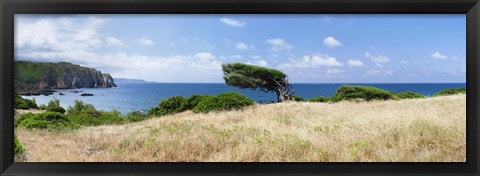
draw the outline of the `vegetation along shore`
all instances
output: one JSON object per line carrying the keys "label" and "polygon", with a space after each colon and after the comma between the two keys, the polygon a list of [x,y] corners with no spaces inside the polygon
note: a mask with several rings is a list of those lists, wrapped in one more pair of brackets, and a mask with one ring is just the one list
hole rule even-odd
{"label": "vegetation along shore", "polygon": [[[125,162],[148,161],[333,161],[410,161],[414,162],[431,161],[465,162],[466,97],[464,88],[450,89],[439,92],[432,98],[411,92],[396,93],[368,86],[342,86],[333,97],[318,97],[303,101],[299,96],[293,101],[263,105],[256,104],[245,96],[234,92],[224,93],[217,96],[197,95],[189,97],[173,97],[162,101],[147,114],[134,112],[124,115],[115,110],[109,112],[96,110],[92,105],[77,101],[74,106],[64,109],[55,100],[46,105],[39,105],[33,114],[30,110],[16,111],[15,132],[19,140],[15,142],[16,160],[37,162],[50,161],[116,161]],[[35,103],[17,96],[15,106],[18,109],[35,109]]]}

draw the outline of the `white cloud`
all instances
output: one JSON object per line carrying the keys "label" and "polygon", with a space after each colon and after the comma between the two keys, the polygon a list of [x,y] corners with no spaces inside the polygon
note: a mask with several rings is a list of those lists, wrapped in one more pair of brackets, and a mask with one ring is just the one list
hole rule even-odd
{"label": "white cloud", "polygon": [[269,66],[268,62],[264,60],[256,60],[254,61],[248,61],[247,64],[255,65],[260,66],[266,67]]}
{"label": "white cloud", "polygon": [[212,54],[207,52],[198,52],[200,53],[196,53],[195,56],[196,57],[200,59],[209,60],[217,58]]}
{"label": "white cloud", "polygon": [[116,46],[125,46],[126,44],[119,39],[118,39],[114,37],[107,37],[105,40],[107,44],[107,45]]}
{"label": "white cloud", "polygon": [[219,58],[220,59],[224,60],[231,59],[241,59],[244,57],[241,55],[220,55]]}
{"label": "white cloud", "polygon": [[44,49],[53,51],[58,50],[88,50],[104,46],[103,37],[98,34],[97,29],[108,20],[94,17],[90,17],[82,20],[76,20],[72,18],[62,18],[55,20],[47,18],[42,18],[35,21],[24,21],[19,18],[15,25],[15,46],[18,49]]}
{"label": "white cloud", "polygon": [[381,55],[377,56],[372,56],[371,59],[373,62],[383,64],[389,62],[390,60],[388,57]]}
{"label": "white cloud", "polygon": [[110,39],[102,37],[106,34],[101,34],[98,29],[102,27],[104,20],[93,18],[80,19],[72,18],[64,18],[60,20],[47,19],[25,22],[21,20],[16,23],[15,44],[17,51],[15,54],[16,59],[35,61],[42,61],[57,62],[64,61],[82,65],[83,66],[95,68],[105,73],[109,73],[114,77],[134,77],[146,80],[168,82],[191,82],[194,76],[196,82],[220,82],[222,77],[221,64],[212,53],[202,52],[191,55],[152,56],[144,55],[134,55],[123,53],[97,53],[98,50],[108,46],[108,44],[119,44],[112,35]]}
{"label": "white cloud", "polygon": [[325,38],[323,42],[324,44],[325,45],[330,48],[338,47],[344,45],[339,41],[334,38],[335,37],[329,36],[326,38]]}
{"label": "white cloud", "polygon": [[339,69],[334,68],[332,69],[328,69],[326,70],[326,74],[330,74],[329,75],[342,73],[343,71]]}
{"label": "white cloud", "polygon": [[409,62],[405,60],[401,60],[400,63],[403,64],[407,64]]}
{"label": "white cloud", "polygon": [[350,66],[355,67],[359,67],[364,66],[363,62],[357,59],[351,59],[347,61],[347,64]]}
{"label": "white cloud", "polygon": [[241,42],[239,43],[237,43],[235,47],[240,50],[246,50],[250,47],[246,44]]}
{"label": "white cloud", "polygon": [[387,70],[383,71],[375,69],[369,69],[371,70],[367,70],[366,74],[363,75],[366,76],[391,76],[393,75],[393,71],[391,70]]}
{"label": "white cloud", "polygon": [[261,56],[259,55],[252,55],[251,57],[254,59],[261,59]]}
{"label": "white cloud", "polygon": [[293,46],[282,39],[280,38],[276,38],[274,39],[268,39],[265,41],[266,43],[271,45],[270,50],[273,52],[289,51],[290,50],[294,47]]}
{"label": "white cloud", "polygon": [[227,25],[235,27],[244,27],[246,24],[244,22],[240,22],[240,21],[229,18],[224,17],[220,19],[221,22]]}
{"label": "white cloud", "polygon": [[150,39],[146,38],[144,38],[144,37],[140,39],[140,44],[141,44],[145,46],[152,46],[156,44]]}
{"label": "white cloud", "polygon": [[316,54],[318,55],[309,56],[307,55],[300,59],[290,59],[289,62],[280,64],[278,67],[281,68],[315,68],[320,66],[333,67],[339,67],[344,65],[340,62],[334,57],[328,56],[329,55]]}
{"label": "white cloud", "polygon": [[444,60],[447,59],[447,56],[443,55],[437,51],[435,52],[432,54],[431,53],[431,57],[438,59]]}
{"label": "white cloud", "polygon": [[365,52],[364,55],[365,58],[369,58],[371,56],[369,52]]}

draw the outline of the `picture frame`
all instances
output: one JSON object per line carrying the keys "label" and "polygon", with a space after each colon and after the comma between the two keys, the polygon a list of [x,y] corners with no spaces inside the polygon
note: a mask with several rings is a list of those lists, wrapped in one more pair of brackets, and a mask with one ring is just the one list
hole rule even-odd
{"label": "picture frame", "polygon": [[[427,0],[299,0],[248,0],[242,1],[228,0],[88,0],[1,0],[0,4],[1,18],[0,22],[1,32],[0,94],[1,100],[0,113],[2,117],[0,121],[0,158],[0,175],[134,175],[479,175],[479,126],[479,87],[480,49],[480,4],[478,0],[439,0],[434,2]],[[210,163],[63,163],[15,163],[13,153],[13,102],[14,20],[15,14],[466,14],[467,28],[467,63],[466,67],[467,81],[467,154],[465,163],[358,163],[349,162],[333,163]]]}

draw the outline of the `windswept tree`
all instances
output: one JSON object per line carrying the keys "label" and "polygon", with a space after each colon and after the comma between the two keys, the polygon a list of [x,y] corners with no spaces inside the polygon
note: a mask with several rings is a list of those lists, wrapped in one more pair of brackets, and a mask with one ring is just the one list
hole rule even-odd
{"label": "windswept tree", "polygon": [[242,88],[244,89],[249,88],[253,90],[257,90],[258,89],[265,92],[275,92],[277,95],[277,100],[280,102],[288,100],[292,100],[292,95],[294,92],[292,85],[288,81],[288,76],[279,70],[273,69],[257,66],[239,63],[231,63],[227,64],[222,64],[222,68],[225,76],[223,77],[227,85]]}

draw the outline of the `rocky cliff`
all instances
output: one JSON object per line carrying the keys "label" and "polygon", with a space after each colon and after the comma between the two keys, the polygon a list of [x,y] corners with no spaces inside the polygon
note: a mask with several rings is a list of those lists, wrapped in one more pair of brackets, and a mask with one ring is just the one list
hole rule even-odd
{"label": "rocky cliff", "polygon": [[37,92],[50,89],[64,89],[87,88],[104,88],[117,87],[111,75],[107,73],[103,73],[94,69],[80,66],[65,62],[56,63],[40,62],[16,61],[15,64],[15,73],[14,77],[15,81],[15,89],[19,94]]}

